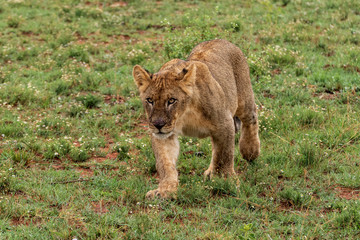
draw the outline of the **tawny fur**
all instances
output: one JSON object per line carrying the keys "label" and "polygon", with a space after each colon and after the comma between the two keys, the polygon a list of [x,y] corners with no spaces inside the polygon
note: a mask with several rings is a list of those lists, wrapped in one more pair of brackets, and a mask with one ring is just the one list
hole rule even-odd
{"label": "tawny fur", "polygon": [[177,139],[178,135],[183,135],[202,138],[211,136],[212,146],[212,157],[210,165],[204,174],[210,177],[215,174],[225,176],[234,175],[234,146],[235,132],[239,126],[239,118],[241,123],[240,151],[244,159],[252,160],[258,157],[260,153],[260,142],[258,134],[258,123],[256,107],[249,74],[249,69],[244,56],[240,49],[228,41],[222,40],[214,40],[201,43],[195,47],[186,61],[178,59],[172,60],[163,65],[159,72],[151,74],[139,66],[135,66],[133,70],[133,76],[149,120],[149,126],[152,133],[152,146],[156,159],[156,167],[160,178],[159,187],[147,193],[147,197],[159,196],[165,198],[170,197],[177,191],[178,181],[178,174],[176,168],[176,163],[179,152],[179,143]]}

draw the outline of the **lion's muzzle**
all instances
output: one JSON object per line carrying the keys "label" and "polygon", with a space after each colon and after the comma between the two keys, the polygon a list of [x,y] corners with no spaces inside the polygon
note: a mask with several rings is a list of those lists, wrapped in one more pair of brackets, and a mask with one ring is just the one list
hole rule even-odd
{"label": "lion's muzzle", "polygon": [[166,122],[162,119],[156,119],[156,120],[151,122],[154,127],[155,127],[160,131],[166,124]]}

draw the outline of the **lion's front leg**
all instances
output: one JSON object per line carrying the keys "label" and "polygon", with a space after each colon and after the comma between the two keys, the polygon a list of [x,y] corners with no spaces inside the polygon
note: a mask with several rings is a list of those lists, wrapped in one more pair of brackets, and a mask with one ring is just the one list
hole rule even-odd
{"label": "lion's front leg", "polygon": [[154,190],[149,191],[146,195],[146,197],[151,198],[158,196],[162,198],[167,198],[171,197],[176,194],[178,183],[178,173],[176,169],[176,164],[179,152],[179,143],[176,135],[172,135],[165,139],[161,139],[155,136],[152,136],[152,147],[155,155],[156,161],[156,166],[158,174],[160,179],[158,188]]}
{"label": "lion's front leg", "polygon": [[205,177],[210,177],[214,175],[226,176],[230,176],[235,174],[234,167],[234,149],[235,131],[235,127],[232,119],[228,119],[222,126],[218,128],[216,132],[213,133],[211,137],[212,141],[212,159],[209,168],[204,172]]}

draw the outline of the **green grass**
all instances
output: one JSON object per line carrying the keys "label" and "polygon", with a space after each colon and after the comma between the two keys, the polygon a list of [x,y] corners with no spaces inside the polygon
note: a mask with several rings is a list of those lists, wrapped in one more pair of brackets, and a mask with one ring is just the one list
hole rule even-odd
{"label": "green grass", "polygon": [[[354,0],[306,1],[272,0],[250,1],[91,1],[72,0],[62,1],[12,1],[0,3],[0,239],[291,239],[355,239],[360,237],[360,123],[360,41],[360,3]],[[158,185],[155,162],[146,128],[146,120],[131,73],[133,65],[139,64],[154,72],[170,58],[185,58],[197,43],[216,38],[224,38],[239,46],[247,57],[258,108],[262,149],[261,156],[251,164],[241,158],[237,148],[235,158],[236,177],[231,179],[216,178],[204,181],[202,174],[206,169],[211,159],[211,141],[180,137],[181,151],[178,163],[180,184],[176,200],[145,200],[145,193]]]}

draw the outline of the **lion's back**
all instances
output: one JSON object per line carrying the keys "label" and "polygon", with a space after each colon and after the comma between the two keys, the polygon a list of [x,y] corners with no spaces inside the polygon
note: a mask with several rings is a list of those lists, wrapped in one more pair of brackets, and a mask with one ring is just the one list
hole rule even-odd
{"label": "lion's back", "polygon": [[241,50],[235,45],[225,40],[219,39],[203,42],[197,45],[190,54],[188,58],[189,61],[199,61],[204,63],[208,66],[209,70],[214,78],[221,86],[227,99],[227,101],[229,108],[235,108],[234,103],[238,98],[241,92],[252,92],[249,73],[249,69],[245,58]]}

